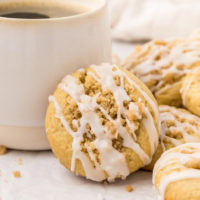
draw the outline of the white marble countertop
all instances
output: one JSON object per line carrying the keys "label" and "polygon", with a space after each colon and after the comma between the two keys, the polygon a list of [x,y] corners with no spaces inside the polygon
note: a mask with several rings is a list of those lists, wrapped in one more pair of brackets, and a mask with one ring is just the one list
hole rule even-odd
{"label": "white marble countertop", "polygon": [[[96,183],[74,175],[68,171],[62,166],[59,163],[50,151],[40,152],[32,152],[14,151],[10,150],[7,154],[0,156],[1,169],[0,186],[0,200],[52,200],[126,200],[153,200],[157,199],[157,193],[153,188],[151,180],[151,172],[140,171],[131,175],[125,180],[121,180],[114,183],[105,185],[101,183]],[[20,171],[21,177],[16,179],[13,175],[13,171]],[[131,193],[127,192],[125,188],[128,185],[132,185],[134,189]],[[22,165],[18,165],[18,158],[22,158]]]}

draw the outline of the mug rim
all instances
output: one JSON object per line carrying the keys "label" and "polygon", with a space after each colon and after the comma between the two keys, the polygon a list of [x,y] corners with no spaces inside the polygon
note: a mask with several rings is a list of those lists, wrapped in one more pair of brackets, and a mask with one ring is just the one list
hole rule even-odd
{"label": "mug rim", "polygon": [[33,22],[31,23],[37,22],[35,23],[40,22],[53,22],[65,20],[66,21],[74,20],[83,18],[84,17],[89,17],[89,16],[94,14],[99,11],[104,9],[107,5],[108,4],[107,0],[99,0],[97,0],[101,2],[102,1],[102,5],[101,3],[98,7],[91,10],[87,11],[83,13],[78,14],[70,16],[58,17],[47,18],[37,19],[32,19],[18,18],[14,18],[4,17],[0,16],[0,21],[17,22]]}

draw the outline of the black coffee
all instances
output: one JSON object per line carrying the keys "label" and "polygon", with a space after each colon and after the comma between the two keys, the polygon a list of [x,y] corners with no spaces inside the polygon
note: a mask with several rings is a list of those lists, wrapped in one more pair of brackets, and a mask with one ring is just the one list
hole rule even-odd
{"label": "black coffee", "polygon": [[80,14],[85,12],[89,9],[87,8],[73,3],[73,1],[53,0],[19,0],[13,0],[11,4],[11,2],[4,3],[0,3],[0,17],[12,18],[33,19],[56,18],[70,16]]}
{"label": "black coffee", "polygon": [[36,13],[28,12],[14,12],[12,13],[11,13],[0,15],[0,17],[15,18],[31,19],[41,19],[50,18],[48,15]]}

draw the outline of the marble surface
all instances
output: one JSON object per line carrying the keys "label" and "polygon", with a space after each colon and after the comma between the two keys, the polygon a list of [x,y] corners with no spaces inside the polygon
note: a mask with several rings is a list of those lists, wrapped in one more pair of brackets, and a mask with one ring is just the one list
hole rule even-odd
{"label": "marble surface", "polygon": [[[63,200],[128,200],[157,200],[157,193],[154,189],[151,181],[152,173],[150,172],[140,171],[131,175],[125,180],[120,180],[115,183],[109,184],[96,183],[74,175],[68,171],[61,165],[59,163],[50,151],[38,152],[31,152],[15,151],[11,150],[6,155],[0,156],[0,168],[1,172],[0,183],[0,200],[7,200],[56,200],[54,199]],[[21,177],[16,179],[13,175],[13,171],[20,171]],[[127,192],[125,188],[128,185],[132,185],[134,189],[131,193]],[[18,159],[22,159],[22,164],[19,166]]]}

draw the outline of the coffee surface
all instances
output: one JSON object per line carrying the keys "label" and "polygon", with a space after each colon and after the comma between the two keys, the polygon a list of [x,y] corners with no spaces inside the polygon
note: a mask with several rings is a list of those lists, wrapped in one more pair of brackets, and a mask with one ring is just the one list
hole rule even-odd
{"label": "coffee surface", "polygon": [[71,16],[83,13],[87,11],[87,8],[84,7],[76,4],[71,3],[67,3],[64,1],[56,1],[40,0],[34,1],[20,0],[22,1],[17,1],[6,3],[0,3],[0,17],[12,18],[33,19],[57,18],[62,17]]}
{"label": "coffee surface", "polygon": [[1,15],[0,16],[0,17],[15,18],[31,19],[41,19],[50,18],[50,17],[44,14],[35,13],[29,12],[12,12],[14,13],[9,13]]}

